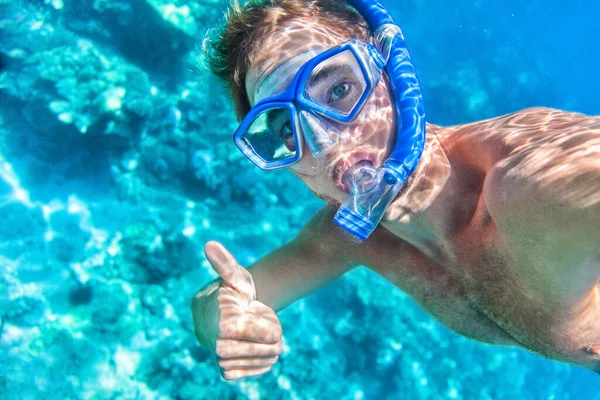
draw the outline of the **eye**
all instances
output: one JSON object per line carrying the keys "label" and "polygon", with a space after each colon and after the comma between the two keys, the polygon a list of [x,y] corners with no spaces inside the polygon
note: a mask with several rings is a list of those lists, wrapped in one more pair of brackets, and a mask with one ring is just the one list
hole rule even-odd
{"label": "eye", "polygon": [[293,133],[291,125],[291,121],[289,122],[288,122],[281,128],[280,135],[284,139],[288,137],[293,136]]}
{"label": "eye", "polygon": [[342,82],[342,83],[335,85],[330,91],[328,102],[329,103],[341,100],[342,99],[347,96],[350,91],[352,87],[351,86],[348,82]]}
{"label": "eye", "polygon": [[291,121],[288,121],[280,130],[279,136],[284,143],[287,148],[291,151],[295,151],[295,146]]}

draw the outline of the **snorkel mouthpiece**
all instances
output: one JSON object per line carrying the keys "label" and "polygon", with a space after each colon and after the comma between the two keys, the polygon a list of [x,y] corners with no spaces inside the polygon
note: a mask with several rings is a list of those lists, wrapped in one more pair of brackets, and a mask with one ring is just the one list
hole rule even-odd
{"label": "snorkel mouthpiece", "polygon": [[379,169],[361,162],[344,173],[343,182],[350,188],[350,197],[341,205],[333,220],[341,227],[360,240],[366,240],[381,221],[387,208],[394,200],[417,166],[424,148],[426,128],[424,108],[419,83],[405,42],[401,31],[385,8],[375,0],[347,0],[365,19],[377,38],[377,45],[387,61],[386,70],[394,96],[398,128],[395,146],[386,162]]}
{"label": "snorkel mouthpiece", "polygon": [[370,190],[379,183],[378,175],[378,169],[374,168],[371,162],[365,160],[356,164],[347,170],[343,175],[342,182],[348,186],[351,194],[355,194],[364,193]]}
{"label": "snorkel mouthpiece", "polygon": [[370,167],[360,167],[354,170],[353,174],[348,183],[351,195],[342,205],[335,216],[335,222],[360,240],[366,240],[375,229],[383,217],[387,208],[396,197],[406,182],[407,176],[394,169],[386,166],[377,169]]}

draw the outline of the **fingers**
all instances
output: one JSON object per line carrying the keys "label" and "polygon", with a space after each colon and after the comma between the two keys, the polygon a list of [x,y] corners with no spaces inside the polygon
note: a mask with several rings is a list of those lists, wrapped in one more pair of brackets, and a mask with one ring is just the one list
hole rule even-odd
{"label": "fingers", "polygon": [[283,344],[281,341],[271,344],[253,342],[240,340],[224,339],[219,339],[216,343],[216,354],[219,359],[259,358],[269,358],[277,356],[280,354],[283,348]]}
{"label": "fingers", "polygon": [[218,362],[219,366],[224,370],[245,369],[252,369],[265,368],[270,367],[277,362],[278,356],[267,358],[250,358],[228,359],[223,359]]}
{"label": "fingers", "polygon": [[205,245],[206,257],[222,280],[218,281],[218,287],[212,287],[199,293],[192,303],[192,310],[195,317],[194,322],[198,337],[210,342],[211,348],[215,353],[224,378],[229,380],[259,375],[269,371],[280,355],[283,348],[281,325],[274,310],[262,303],[256,301],[256,292],[252,277],[248,270],[239,265],[235,259],[220,243],[212,241]]}
{"label": "fingers", "polygon": [[[250,341],[262,343],[273,344],[281,340],[282,336],[282,328],[279,320],[273,310],[256,301],[251,302],[246,312],[240,313],[238,308],[223,306],[221,308],[221,319],[219,323],[219,338],[224,339],[232,339]],[[255,305],[257,302],[260,306]]]}
{"label": "fingers", "polygon": [[242,340],[250,342],[270,344],[274,344],[280,341],[282,336],[281,327],[274,325],[271,323],[261,319],[253,318],[250,316],[245,315],[235,319],[237,320],[228,321],[220,325],[220,330],[219,335],[221,339],[232,340]]}
{"label": "fingers", "polygon": [[256,298],[256,294],[253,280],[251,274],[244,268],[238,264],[233,255],[226,250],[221,244],[215,241],[210,241],[205,246],[205,254],[215,271],[223,279],[223,283],[233,288],[242,295],[243,299],[248,303]]}
{"label": "fingers", "polygon": [[270,366],[265,368],[253,369],[240,369],[223,371],[222,375],[224,379],[231,380],[260,375],[269,371],[271,368]]}
{"label": "fingers", "polygon": [[276,363],[283,346],[281,341],[274,344],[267,344],[257,343],[235,340],[228,340],[218,340],[216,351],[218,363],[222,370],[222,377],[228,380],[238,379],[262,374],[268,372],[274,363]]}
{"label": "fingers", "polygon": [[200,344],[214,350],[214,342],[218,336],[219,326],[219,318],[218,291],[220,287],[219,282],[214,282],[198,292],[193,298],[190,305],[195,336]]}

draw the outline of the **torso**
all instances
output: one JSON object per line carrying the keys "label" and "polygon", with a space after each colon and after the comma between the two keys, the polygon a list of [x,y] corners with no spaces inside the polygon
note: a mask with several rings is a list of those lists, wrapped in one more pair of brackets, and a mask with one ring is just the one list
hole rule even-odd
{"label": "torso", "polygon": [[[420,203],[404,203],[376,233],[377,237],[364,248],[365,264],[396,285],[426,309],[439,321],[461,335],[490,344],[520,346],[557,360],[578,364],[600,372],[600,356],[585,350],[586,346],[600,344],[600,303],[598,299],[600,288],[596,287],[597,295],[581,300],[579,307],[587,309],[584,320],[578,327],[570,326],[566,318],[565,305],[550,296],[540,295],[536,291],[536,272],[546,261],[541,254],[527,258],[508,242],[507,235],[512,235],[511,239],[518,239],[519,232],[502,231],[489,213],[482,192],[486,176],[484,168],[476,168],[466,163],[459,167],[469,171],[460,178],[470,177],[459,193],[447,193],[439,197],[447,200],[454,195],[460,196],[460,202],[468,212],[458,214],[457,218],[440,216],[441,225],[431,227],[435,237],[416,237],[406,232],[407,218],[418,219],[419,212],[426,208],[430,214],[436,212],[436,199],[419,198]],[[491,165],[511,153],[510,144],[505,142],[486,153]],[[600,258],[591,256],[583,261],[600,265]],[[485,126],[470,126],[486,135]],[[445,174],[443,168],[429,172],[429,174]],[[492,130],[502,121],[491,124],[485,121]],[[465,138],[459,146],[471,146]],[[536,243],[537,248],[544,248],[543,243]],[[419,190],[415,189],[414,197],[418,198]],[[472,143],[474,148],[482,143]]]}

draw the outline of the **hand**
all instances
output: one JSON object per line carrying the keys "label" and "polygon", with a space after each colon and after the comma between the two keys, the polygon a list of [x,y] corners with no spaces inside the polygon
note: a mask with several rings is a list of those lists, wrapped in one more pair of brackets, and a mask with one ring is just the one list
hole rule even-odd
{"label": "hand", "polygon": [[282,330],[281,325],[273,309],[256,300],[256,292],[252,277],[248,270],[239,265],[235,259],[220,243],[212,241],[205,245],[205,254],[214,269],[222,279],[196,294],[192,303],[192,311],[196,336],[200,343],[210,348],[216,355],[217,361],[222,371],[223,378],[230,380],[259,375],[269,371],[278,358],[282,350]]}

